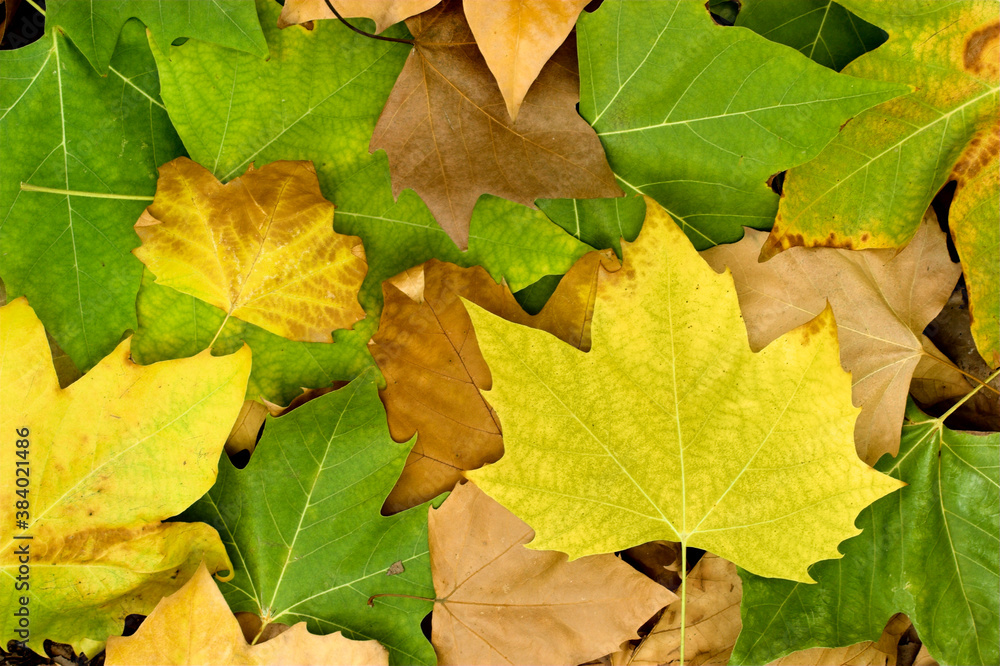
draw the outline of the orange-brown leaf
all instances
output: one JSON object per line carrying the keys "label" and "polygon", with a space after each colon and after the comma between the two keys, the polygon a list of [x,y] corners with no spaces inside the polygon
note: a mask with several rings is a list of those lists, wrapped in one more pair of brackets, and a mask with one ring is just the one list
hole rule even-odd
{"label": "orange-brown leaf", "polygon": [[335,233],[332,226],[333,204],[322,197],[314,167],[310,162],[278,161],[257,169],[251,165],[243,176],[223,185],[208,170],[183,156],[161,166],[155,199],[134,226],[143,244],[133,251],[162,284],[219,307],[232,316],[294,341],[332,342],[331,330],[349,327],[365,315],[356,298],[368,267],[359,238]]}
{"label": "orange-brown leaf", "polygon": [[636,630],[658,610],[677,597],[610,554],[589,556],[568,562],[564,553],[532,550],[523,546],[534,537],[532,529],[469,482],[457,488],[440,508],[429,514],[429,541],[435,590],[439,598],[434,606],[433,640],[440,664],[576,664],[610,653],[623,641],[636,637]]}
{"label": "orange-brown leaf", "polygon": [[462,250],[467,248],[470,216],[480,194],[489,193],[531,206],[537,198],[584,198],[621,196],[597,135],[575,110],[580,97],[575,42],[570,40],[557,50],[551,61],[542,68],[515,121],[509,118],[503,96],[475,42],[459,1],[446,0],[441,5],[406,21],[416,43],[391,93],[374,131],[370,149],[385,149],[389,157],[394,195],[410,187],[422,197],[444,230]]}
{"label": "orange-brown leaf", "polygon": [[420,434],[400,478],[386,502],[386,509],[393,513],[412,507],[452,488],[462,477],[462,470],[474,469],[498,459],[504,453],[499,426],[494,413],[479,392],[491,386],[489,370],[479,351],[475,335],[461,298],[467,299],[506,319],[546,330],[575,346],[589,348],[589,323],[592,315],[597,273],[603,261],[611,265],[617,262],[608,251],[587,253],[567,273],[542,311],[532,317],[522,310],[505,284],[497,284],[482,267],[463,268],[433,260],[383,283],[384,305],[379,329],[369,347],[388,384],[381,395],[386,408],[391,434],[398,441],[407,441],[415,432]]}
{"label": "orange-brown leaf", "polygon": [[516,119],[523,99],[544,65],[569,35],[580,13],[590,0],[535,0],[531,3],[520,0],[493,0],[486,2],[474,0],[465,4],[465,15],[480,50],[497,81],[511,119]]}

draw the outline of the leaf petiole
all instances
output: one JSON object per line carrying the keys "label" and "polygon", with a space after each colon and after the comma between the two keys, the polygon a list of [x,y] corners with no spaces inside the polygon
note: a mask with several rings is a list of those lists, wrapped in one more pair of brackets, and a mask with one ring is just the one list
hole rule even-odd
{"label": "leaf petiole", "polygon": [[995,393],[1000,394],[1000,391],[986,383],[991,380],[985,382],[977,377],[963,370],[948,359],[944,359],[929,353],[925,349],[921,352],[928,357],[942,364],[955,370],[981,387],[985,387],[986,389]]}
{"label": "leaf petiole", "polygon": [[21,181],[20,186],[20,191],[59,194],[69,196],[77,196],[94,198],[124,200],[141,201],[154,201],[154,196],[138,195],[131,195],[110,193],[92,192],[54,188],[32,185]]}
{"label": "leaf petiole", "polygon": [[680,587],[681,593],[681,608],[680,631],[679,658],[679,666],[684,666],[685,652],[686,618],[686,590],[687,566],[686,541],[681,541],[681,569],[680,567],[681,583]]}
{"label": "leaf petiole", "polygon": [[33,0],[26,0],[27,4],[31,6],[40,14],[44,17],[46,16],[45,10],[41,7]]}
{"label": "leaf petiole", "polygon": [[1000,369],[998,369],[989,376],[986,380],[982,382],[971,391],[964,396],[944,413],[942,416],[937,419],[941,424],[953,413],[985,386],[992,389],[993,388],[987,385],[998,376],[1000,376]]}
{"label": "leaf petiole", "polygon": [[216,332],[214,336],[208,346],[207,349],[211,350],[222,331],[225,326],[229,320],[231,316],[232,312],[227,312],[225,317],[222,323]]}
{"label": "leaf petiole", "polygon": [[409,40],[387,37],[377,35],[363,31],[349,23],[343,16],[341,16],[330,0],[325,0],[328,7],[339,20],[342,23],[353,31],[357,33],[373,39],[406,44],[413,46],[414,42]]}

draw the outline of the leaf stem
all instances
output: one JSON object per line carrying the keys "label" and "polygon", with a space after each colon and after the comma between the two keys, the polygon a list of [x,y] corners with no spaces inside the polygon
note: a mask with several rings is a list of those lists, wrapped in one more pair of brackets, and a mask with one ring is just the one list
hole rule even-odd
{"label": "leaf stem", "polygon": [[229,320],[231,316],[231,312],[227,312],[227,313],[222,323],[216,332],[214,336],[206,349],[211,350],[226,324]]}
{"label": "leaf stem", "polygon": [[328,7],[336,17],[341,22],[356,33],[360,34],[373,39],[391,42],[407,44],[413,46],[414,42],[409,40],[387,37],[377,35],[363,31],[349,23],[345,18],[341,16],[330,0],[325,0]]}
{"label": "leaf stem", "polygon": [[263,634],[265,629],[271,622],[262,622],[259,630],[253,639],[250,643],[251,647],[257,645],[259,640]]}
{"label": "leaf stem", "polygon": [[32,185],[21,181],[20,186],[20,191],[59,194],[69,196],[77,196],[94,198],[124,200],[143,201],[154,201],[154,196],[136,195],[131,195],[82,191],[54,188]]}
{"label": "leaf stem", "polygon": [[1000,391],[977,377],[963,370],[948,359],[939,358],[939,357],[922,350],[922,353],[932,359],[942,364],[955,370],[970,380],[992,392],[1000,395]]}
{"label": "leaf stem", "polygon": [[379,597],[393,597],[414,599],[432,602],[436,602],[437,599],[405,594],[387,593],[379,593],[381,594],[376,594],[369,597],[367,603],[369,607],[374,607],[374,600]]}
{"label": "leaf stem", "polygon": [[942,416],[937,419],[942,425],[946,419],[981,389],[998,376],[1000,376],[1000,369],[998,369],[983,382],[963,397],[944,413]]}
{"label": "leaf stem", "polygon": [[46,16],[45,10],[38,5],[34,0],[26,0],[27,4],[31,6],[39,13],[44,17]]}
{"label": "leaf stem", "polygon": [[680,636],[679,655],[679,666],[684,666],[685,652],[686,620],[686,594],[687,564],[686,541],[682,541],[681,544],[681,600]]}

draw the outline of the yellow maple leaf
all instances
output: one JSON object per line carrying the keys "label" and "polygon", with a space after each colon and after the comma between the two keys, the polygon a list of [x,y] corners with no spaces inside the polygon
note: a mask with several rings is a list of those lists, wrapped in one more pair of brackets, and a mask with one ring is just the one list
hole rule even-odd
{"label": "yellow maple leaf", "polygon": [[252,645],[247,643],[239,624],[203,563],[192,578],[177,592],[161,600],[134,635],[127,637],[112,637],[108,639],[106,661],[107,666],[144,666],[150,664],[165,666],[209,665],[228,666],[266,666],[279,664],[283,666],[388,665],[388,652],[376,640],[356,641],[347,639],[339,632],[323,636],[309,634],[305,622],[300,622],[269,640]]}
{"label": "yellow maple leaf", "polygon": [[852,405],[850,376],[840,366],[836,328],[830,309],[755,353],[750,349],[731,275],[716,275],[664,209],[647,197],[647,215],[640,238],[624,247],[623,268],[600,274],[591,331],[592,349],[585,353],[543,332],[508,322],[468,303],[479,346],[492,374],[493,388],[483,394],[500,416],[506,452],[500,461],[465,475],[536,530],[530,548],[560,550],[574,558],[620,550],[649,541],[666,540],[711,551],[759,575],[812,582],[806,569],[817,560],[841,557],[836,545],[859,532],[853,521],[863,507],[900,487],[900,482],[868,467],[858,458],[852,439],[858,409]]}
{"label": "yellow maple leaf", "polygon": [[162,284],[219,307],[232,316],[289,339],[310,342],[332,342],[332,329],[347,328],[365,316],[356,297],[367,270],[360,238],[334,233],[332,223],[334,205],[322,197],[314,166],[307,161],[278,161],[257,169],[251,165],[243,176],[223,185],[207,169],[182,156],[160,167],[155,199],[134,226],[143,243],[133,251]]}
{"label": "yellow maple leaf", "polygon": [[148,613],[163,596],[177,589],[204,559],[213,572],[232,568],[217,531],[202,523],[160,522],[185,510],[213,485],[223,444],[242,403],[251,366],[250,351],[246,347],[228,356],[214,357],[207,351],[190,358],[140,366],[131,361],[128,339],[84,376],[64,390],[59,386],[43,327],[24,297],[0,309],[0,450],[9,479],[0,490],[0,567],[5,581],[1,588],[0,642],[28,639],[28,647],[40,652],[44,638],[71,644],[79,651],[88,639],[99,641],[119,631],[128,613]]}

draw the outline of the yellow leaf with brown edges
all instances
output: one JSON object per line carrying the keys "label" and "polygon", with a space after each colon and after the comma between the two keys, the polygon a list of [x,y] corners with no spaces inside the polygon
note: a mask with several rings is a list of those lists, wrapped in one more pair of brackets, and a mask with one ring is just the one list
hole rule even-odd
{"label": "yellow leaf with brown edges", "polygon": [[394,440],[407,441],[417,432],[419,436],[402,474],[386,502],[386,510],[395,513],[428,500],[453,487],[462,477],[462,472],[499,459],[503,452],[500,429],[494,413],[479,391],[490,387],[490,373],[478,350],[475,335],[461,298],[467,299],[504,318],[547,331],[577,347],[589,348],[589,324],[593,309],[597,272],[602,263],[618,264],[610,251],[588,253],[571,268],[539,314],[531,316],[522,309],[505,284],[497,284],[482,267],[464,268],[434,260],[403,273],[383,284],[384,304],[379,330],[368,345],[387,383],[381,394]]}
{"label": "yellow leaf with brown edges", "polygon": [[[393,24],[420,13],[437,4],[441,0],[330,0],[342,17],[347,18],[365,17],[374,20],[376,25],[375,32],[380,33]],[[329,9],[326,0],[286,0],[278,21],[279,28],[319,19],[336,19],[334,13]]]}
{"label": "yellow leaf with brown edges", "polygon": [[429,514],[429,542],[436,595],[432,638],[440,664],[576,664],[607,654],[623,641],[636,636],[637,629],[662,607],[676,599],[674,594],[608,553],[569,561],[564,553],[530,550],[524,546],[533,536],[533,530],[471,483],[458,486],[441,507]]}
{"label": "yellow leaf with brown edges", "polygon": [[312,163],[304,161],[278,161],[257,169],[251,165],[243,176],[223,185],[207,169],[182,156],[160,167],[155,199],[134,226],[143,244],[132,252],[153,272],[157,282],[221,308],[229,315],[294,341],[333,342],[331,330],[349,327],[365,316],[356,296],[368,268],[360,239],[333,232],[333,204],[323,198]]}
{"label": "yellow leaf with brown edges", "polygon": [[148,665],[177,666],[213,665],[226,666],[367,666],[388,665],[388,653],[376,640],[354,641],[342,636],[340,632],[322,636],[309,633],[303,621],[265,641],[251,646],[245,639],[239,622],[231,612],[222,594],[203,564],[194,576],[177,592],[162,599],[134,635],[126,637],[113,636],[108,639],[105,663],[109,666],[144,666]]}
{"label": "yellow leaf with brown edges", "polygon": [[[68,387],[60,388],[42,325],[23,297],[0,308],[0,451],[11,480],[0,489],[0,574],[7,581],[16,581],[25,551],[30,562],[30,648],[41,653],[43,638],[73,645],[76,649],[120,631],[126,615],[149,613],[161,597],[182,586],[204,559],[213,572],[233,569],[217,531],[202,523],[162,522],[181,513],[212,487],[226,435],[242,404],[251,364],[249,347],[220,358],[205,351],[193,357],[140,366],[131,361],[129,339]],[[0,615],[0,646],[12,639],[25,640],[13,611],[26,593],[6,584],[0,587],[0,606],[13,612]],[[16,493],[14,468],[26,470],[16,477],[28,479],[27,498]]]}
{"label": "yellow leaf with brown edges", "polygon": [[488,193],[530,206],[539,198],[585,198],[622,196],[595,131],[578,115],[579,83],[575,40],[567,40],[544,67],[527,95],[515,122],[508,115],[504,98],[478,47],[458,0],[446,0],[438,6],[406,21],[415,43],[374,129],[370,150],[384,149],[388,155],[394,196],[410,187],[422,198],[442,228],[461,250],[468,246],[470,216],[479,196]]}
{"label": "yellow leaf with brown edges", "polygon": [[465,15],[480,50],[496,79],[512,120],[516,120],[522,101],[544,65],[569,35],[575,24],[577,17],[590,0],[534,0],[528,3],[521,0],[492,0],[488,2],[473,0],[465,3]]}

